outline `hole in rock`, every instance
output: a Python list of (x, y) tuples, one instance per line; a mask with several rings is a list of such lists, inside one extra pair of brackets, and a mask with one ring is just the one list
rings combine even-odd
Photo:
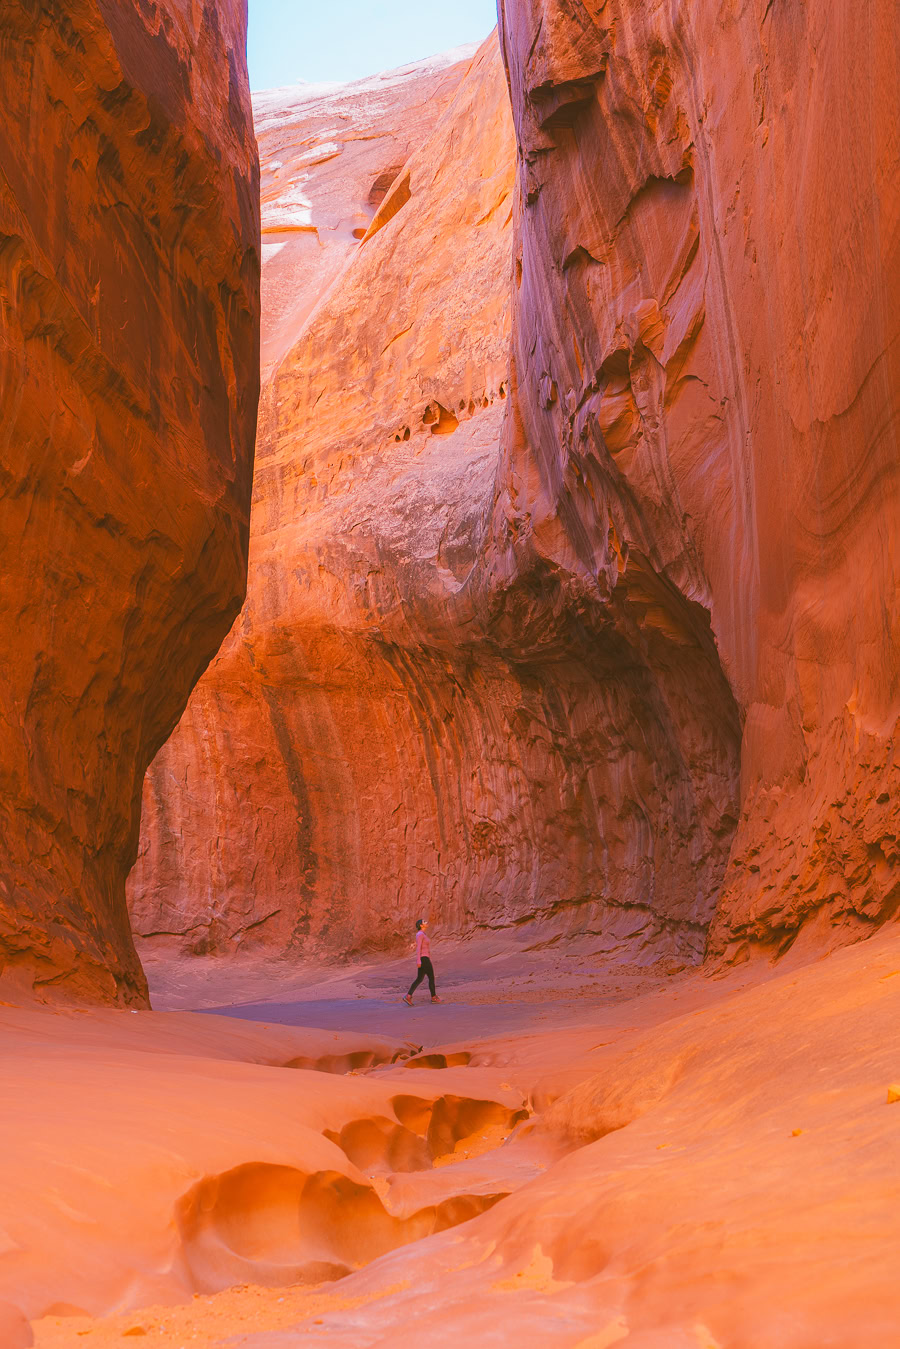
[(594, 102), (598, 86), (606, 73), (608, 57), (604, 54), (596, 71), (576, 79), (554, 83), (549, 81), (530, 90), (529, 97), (537, 115), (538, 122), (542, 130), (549, 132), (573, 127), (582, 113)]
[(368, 204), (376, 208), (380, 206), (395, 181), (402, 170), (402, 165), (397, 165), (388, 168), (377, 175), (371, 186), (368, 197)]
[(466, 1151), (469, 1141), (489, 1133), (499, 1140), (501, 1135), (508, 1135), (519, 1122), (529, 1117), (526, 1109), (513, 1110), (497, 1102), (456, 1096), (448, 1094), (437, 1099), (433, 1104), (414, 1096), (396, 1096), (391, 1103), (397, 1120), (411, 1133), (424, 1140), (429, 1162)]
[(410, 178), (408, 172), (391, 188), (378, 208), (366, 235), (370, 238), (388, 223), (411, 198)]
[(462, 1150), (473, 1136), (500, 1129), (511, 1130), (516, 1124), (528, 1117), (527, 1110), (512, 1111), (497, 1102), (475, 1100), (448, 1095), (440, 1098), (435, 1104), (427, 1132), (428, 1147), (434, 1159)]
[(398, 1172), (408, 1172), (427, 1169), (432, 1162), (425, 1139), (403, 1125), (385, 1118), (376, 1117), (353, 1121), (338, 1132), (326, 1130), (324, 1136), (341, 1148), (350, 1161), (362, 1171), (370, 1173), (379, 1170)]
[(427, 406), (422, 419), (424, 424), (430, 426), (432, 435), (443, 435), (452, 434), (459, 427), (459, 421), (455, 414), (439, 403), (436, 402)]

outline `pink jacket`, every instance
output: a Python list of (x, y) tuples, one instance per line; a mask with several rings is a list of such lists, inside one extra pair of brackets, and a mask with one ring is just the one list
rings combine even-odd
[(421, 963), (422, 957), (430, 957), (430, 943), (429, 938), (425, 931), (420, 929), (416, 935), (416, 949), (417, 965)]

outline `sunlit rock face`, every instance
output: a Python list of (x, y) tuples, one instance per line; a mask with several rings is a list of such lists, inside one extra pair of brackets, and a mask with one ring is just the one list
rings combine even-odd
[[(278, 950), (386, 944), (437, 893), (463, 908), (446, 877), (468, 851), (460, 830), (459, 773), (443, 742), (444, 717), (459, 688), (461, 715), (482, 722), (456, 672), (458, 595), (472, 566), (493, 490), (508, 359), (514, 153), (508, 96), (496, 38), (477, 55), (328, 91), (303, 104), (289, 94), (258, 98), (264, 184), (277, 172), (297, 180), (263, 203), (263, 228), (313, 222), (314, 234), (263, 236), (284, 248), (264, 261), (264, 350), (278, 350), (296, 322), (299, 332), (264, 385), (255, 481), (248, 599), (242, 616), (146, 779), (142, 850), (131, 882), (134, 930), (199, 951), (266, 945)], [(320, 139), (340, 152), (321, 165), (286, 164), (284, 141), (319, 159)]]
[[(597, 537), (580, 535), (551, 475), (521, 447), (522, 415), (517, 411), (501, 452), (503, 420), (509, 401), (515, 150), (503, 67), (494, 37), (469, 62), (433, 83), (440, 116), (387, 136), (381, 161), (367, 142), (361, 175), (355, 138), (375, 81), (340, 96), (351, 134), (342, 145), (324, 100), (277, 113), (280, 95), (258, 101), (264, 180), (263, 229), (299, 230), (299, 240), (263, 235), (276, 248), (264, 266), (264, 347), (277, 365), (264, 389), (256, 474), (249, 593), (244, 614), (191, 700), (186, 717), (147, 775), (142, 851), (133, 877), (131, 907), (143, 949), (340, 951), (395, 946), (428, 911), (447, 935), (502, 928), (541, 942), (574, 933), (628, 952), (701, 954), (736, 817), (738, 718), (703, 605), (618, 540), (611, 512)], [(382, 104), (402, 128), (411, 86), (393, 83)], [(396, 146), (419, 131), (420, 139), (398, 171)], [(549, 409), (566, 397), (546, 379), (539, 395)], [(580, 491), (603, 490), (587, 463)], [(307, 169), (283, 156), (287, 144), (301, 149)]]
[(474, 46), (350, 84), (303, 84), (253, 95), (255, 129), (260, 149), (263, 250), (263, 312), (262, 363), (265, 380), (301, 335), (314, 308), (343, 271), (410, 155), (427, 140), (458, 86), (475, 50)]
[[(610, 613), (625, 612), (667, 646), (666, 665), (682, 666), (672, 634), (685, 612), (703, 613), (741, 715), (740, 817), (711, 938), (711, 953), (737, 956), (753, 941), (784, 948), (806, 921), (822, 941), (863, 932), (896, 911), (900, 797), (895, 745), (898, 708), (898, 391), (900, 387), (900, 260), (896, 11), (887, 0), (860, 7), (844, 0), (733, 5), (707, 0), (682, 4), (502, 0), (500, 27), (520, 148), (512, 416), (507, 435), (510, 528), (550, 567), (606, 588)], [(697, 686), (691, 715), (714, 737), (723, 712)], [(695, 731), (680, 718), (685, 746), (695, 745)], [(654, 678), (664, 667), (658, 654), (647, 662)], [(663, 817), (649, 804), (650, 829)]]
[(5, 0), (0, 13), (0, 75), (4, 102), (0, 147), (0, 609), (5, 657), (0, 703), (0, 996), (56, 996), (118, 1002), (144, 1001), (147, 991), (129, 931), (123, 883), (137, 851), (141, 778), (240, 607), (245, 582), (249, 500), (258, 386), (258, 171), (245, 69), (245, 5), (238, 0), (186, 6), (173, 0), (139, 5), (93, 0), (41, 5)]

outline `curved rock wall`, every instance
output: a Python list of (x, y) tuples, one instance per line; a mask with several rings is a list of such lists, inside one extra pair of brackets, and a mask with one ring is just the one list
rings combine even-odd
[(603, 571), (628, 601), (635, 553), (641, 587), (646, 566), (710, 615), (716, 645), (742, 714), (741, 816), (712, 934), (711, 950), (735, 956), (749, 939), (783, 948), (809, 918), (858, 933), (897, 910), (900, 803), (895, 752), (898, 709), (898, 391), (900, 387), (900, 240), (896, 165), (900, 131), (896, 90), (900, 59), (895, 7), (883, 0), (861, 8), (845, 0), (661, 3), (501, 0), (501, 29), (518, 134), (521, 193), (514, 350), (516, 421), (506, 442), (515, 492), (511, 516), (528, 519), (534, 547), (555, 566), (576, 555), (586, 569)]
[[(332, 179), (331, 230), (343, 251), (333, 271), (282, 273), (272, 321), (277, 370), (264, 393), (248, 608), (146, 782), (144, 841), (132, 888), (136, 928), (148, 942), (201, 952), (253, 946), (327, 952), (396, 944), (424, 910), (448, 933), (502, 927), (531, 942), (578, 934), (598, 950), (740, 957), (751, 942), (782, 951), (805, 924), (821, 943), (865, 931), (897, 909), (897, 535), (898, 245), (896, 173), (898, 40), (891, 6), (825, 2), (503, 0), (500, 27), (517, 143), (514, 153), (495, 47), (487, 44), (401, 168), (390, 149), (365, 198)], [(271, 186), (273, 222), (309, 207), (295, 178)], [(310, 160), (340, 166), (318, 124), (308, 135)]]
[(245, 68), (245, 5), (238, 0), (187, 6), (172, 0), (134, 5), (98, 0), (42, 4), (5, 0), (0, 17), (0, 76), (5, 98), (0, 157), (0, 609), (6, 658), (0, 698), (0, 994), (79, 997), (124, 1002), (145, 1000), (146, 986), (130, 935), (123, 884), (137, 850), (141, 778), (240, 607), (245, 579), (249, 496), (258, 387), (258, 170)]
[[(510, 491), (499, 443), (508, 387), (514, 162), (508, 96), (495, 38), (473, 61), (447, 109), (378, 204), (357, 254), (318, 305), (265, 390), (257, 458), (249, 593), (245, 612), (146, 780), (143, 848), (132, 881), (132, 917), (145, 943), (202, 952), (261, 946), (310, 952), (382, 947), (405, 941), (416, 915), (429, 910), (445, 934), (503, 927), (542, 942), (576, 931), (608, 946), (700, 953), (736, 816), (738, 717), (702, 610), (645, 567), (641, 586), (633, 559), (628, 604), (610, 606), (610, 584), (584, 568), (575, 553), (556, 564), (515, 544), (531, 527), (505, 510)], [(306, 146), (306, 129), (297, 127), (291, 141)]]

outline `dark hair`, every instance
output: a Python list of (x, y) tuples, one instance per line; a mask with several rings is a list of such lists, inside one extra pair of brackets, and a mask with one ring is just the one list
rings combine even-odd
[(416, 931), (420, 930), (425, 920), (421, 918), (416, 921)]

